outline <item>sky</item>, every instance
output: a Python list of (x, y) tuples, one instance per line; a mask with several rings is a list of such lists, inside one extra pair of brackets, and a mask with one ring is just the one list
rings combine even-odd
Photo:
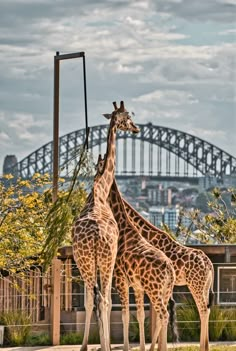
[[(20, 160), (46, 143), (52, 140), (53, 114), (53, 59), (57, 50), (60, 54), (85, 51), (86, 63), (89, 126), (99, 125), (108, 123), (101, 114), (113, 112), (112, 101), (124, 100), (127, 110), (135, 112), (134, 120), (138, 123), (148, 123), (177, 129), (204, 139), (236, 157), (236, 17), (236, 0), (119, 0), (0, 0), (0, 175), (2, 171), (3, 160), (6, 155), (13, 154)], [(60, 136), (84, 127), (83, 83), (82, 78), (82, 59), (61, 62), (60, 93)]]

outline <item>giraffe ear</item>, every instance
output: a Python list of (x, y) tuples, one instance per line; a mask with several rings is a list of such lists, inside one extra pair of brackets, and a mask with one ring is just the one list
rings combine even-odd
[(111, 119), (112, 115), (113, 114), (103, 114), (103, 116), (107, 119)]

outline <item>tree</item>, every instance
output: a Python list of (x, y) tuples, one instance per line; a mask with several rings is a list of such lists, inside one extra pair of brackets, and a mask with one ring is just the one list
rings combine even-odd
[(0, 269), (13, 273), (19, 269), (23, 269), (27, 268), (34, 263), (35, 256), (39, 253), (45, 240), (45, 221), (48, 209), (48, 205), (45, 201), (45, 197), (48, 190), (43, 190), (50, 185), (49, 177), (35, 174), (31, 181), (19, 179), (15, 181), (11, 175), (7, 175), (0, 183)]
[(188, 213), (189, 214), (185, 213), (185, 216), (189, 217), (192, 222), (190, 227), (188, 228), (181, 227), (180, 231), (186, 235), (186, 238), (193, 235), (192, 232), (192, 228), (194, 227), (198, 229), (198, 235), (200, 240), (206, 243), (213, 239), (217, 243), (227, 243), (231, 244), (236, 243), (236, 190), (234, 189), (223, 190), (223, 191), (218, 188), (214, 188), (214, 189), (211, 193), (211, 199), (206, 203), (209, 209), (208, 213), (203, 213), (198, 209)]
[[(36, 264), (44, 264), (48, 266), (53, 258), (57, 253), (58, 248), (64, 244), (71, 244), (71, 229), (74, 219), (78, 214), (84, 205), (87, 195), (84, 185), (81, 181), (81, 177), (91, 175), (94, 168), (91, 156), (84, 147), (80, 154), (80, 158), (73, 172), (72, 180), (69, 186), (65, 187), (58, 192), (58, 199), (54, 204), (52, 201), (52, 191), (51, 182), (48, 175), (43, 175), (35, 174), (31, 180), (14, 179), (12, 175), (6, 175), (0, 185), (0, 271), (4, 270), (12, 274), (20, 270), (21, 272)], [(62, 184), (64, 180), (60, 180)]]
[(214, 197), (212, 193), (208, 192), (202, 192), (196, 197), (195, 204), (196, 208), (200, 210), (201, 212), (205, 213), (209, 213), (211, 210), (210, 206), (209, 208), (209, 204), (212, 200), (213, 202)]

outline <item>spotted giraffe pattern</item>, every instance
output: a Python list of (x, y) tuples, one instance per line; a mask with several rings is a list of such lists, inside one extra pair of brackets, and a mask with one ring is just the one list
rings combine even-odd
[[(130, 222), (121, 200), (119, 191), (111, 191), (109, 198), (110, 205), (113, 211), (114, 217), (118, 225), (119, 231), (118, 249), (114, 273), (116, 287), (121, 300), (124, 338), (124, 350), (127, 351), (129, 348), (128, 334), (129, 314), (129, 287), (132, 287), (134, 291), (137, 310), (137, 318), (139, 323), (140, 337), (140, 350), (145, 351), (144, 321), (144, 292), (148, 295), (156, 314), (156, 324), (152, 341), (151, 350), (154, 350), (157, 339), (162, 328), (167, 331), (169, 315), (167, 309), (168, 302), (172, 295), (175, 279), (175, 274), (174, 269), (170, 260), (163, 252), (154, 247), (143, 238), (132, 222)], [(167, 351), (167, 335), (163, 334), (164, 340), (162, 339), (160, 351)], [(100, 157), (97, 166), (99, 172), (102, 172), (103, 163)]]
[[(112, 276), (117, 252), (118, 234), (119, 234), (117, 224), (107, 200), (114, 177), (115, 165), (115, 157), (116, 133), (117, 129), (137, 133), (139, 130), (134, 124), (128, 112), (125, 109), (122, 101), (118, 109), (116, 103), (113, 103), (115, 109), (112, 114), (106, 114), (105, 117), (111, 119), (108, 133), (106, 158), (103, 172), (95, 175), (93, 188), (80, 215), (75, 222), (72, 232), (73, 248), (73, 254), (74, 258), (86, 287), (86, 304), (85, 302), (86, 315), (85, 328), (83, 342), (81, 350), (83, 351), (87, 350), (90, 323), (94, 302), (94, 290), (99, 297), (98, 316), (99, 332), (102, 351), (110, 351), (109, 322), (109, 316), (111, 308), (111, 290)], [(100, 291), (98, 294), (97, 275), (98, 271), (100, 279)]]
[[(201, 323), (200, 351), (209, 351), (209, 334), (208, 330), (209, 318), (211, 300), (213, 296), (214, 272), (213, 264), (206, 254), (201, 250), (190, 248), (180, 244), (167, 233), (154, 226), (140, 215), (126, 200), (121, 197), (110, 203), (114, 214), (119, 206), (119, 201), (122, 201), (127, 214), (127, 217), (142, 235), (150, 244), (159, 249), (171, 260), (174, 268), (176, 277), (175, 284), (179, 286), (187, 285), (196, 303), (199, 312)], [(112, 197), (115, 198), (113, 194), (119, 192), (115, 179), (114, 181), (111, 190)]]

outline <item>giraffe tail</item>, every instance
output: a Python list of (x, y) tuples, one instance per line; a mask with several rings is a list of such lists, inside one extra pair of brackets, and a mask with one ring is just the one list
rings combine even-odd
[(176, 312), (176, 307), (175, 300), (171, 297), (169, 300), (169, 321), (171, 332), (172, 338), (172, 342), (178, 342), (179, 338), (179, 336), (176, 321), (177, 321)]
[(207, 308), (212, 308), (210, 307), (214, 305), (214, 293), (213, 289), (214, 281), (214, 270), (213, 268), (211, 273), (212, 275), (211, 280), (212, 278), (210, 289), (209, 291), (208, 302)]
[(207, 308), (211, 308), (214, 304), (214, 293), (211, 287), (209, 293), (209, 298)]
[(94, 304), (95, 310), (96, 320), (99, 321), (100, 317), (100, 311), (99, 307), (100, 301), (100, 292), (98, 284), (97, 283), (94, 287)]

